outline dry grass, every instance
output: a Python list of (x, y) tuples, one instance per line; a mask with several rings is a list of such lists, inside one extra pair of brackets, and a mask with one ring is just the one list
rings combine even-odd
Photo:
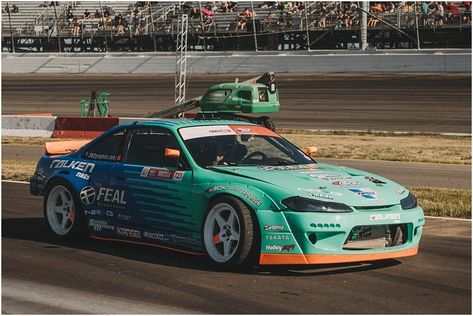
[(2, 160), (2, 179), (14, 180), (19, 181), (29, 181), (30, 177), (34, 174), (36, 168), (37, 162), (35, 161), (29, 161), (7, 160)]
[[(416, 195), (419, 205), (423, 208), (426, 215), (465, 218), (471, 218), (471, 191), (467, 190), (442, 189), (418, 187), (410, 187), (409, 189)], [(2, 163), (2, 179), (7, 179), (21, 181), (29, 181), (29, 179), (33, 174), (36, 168), (36, 161), (26, 161), (4, 160)]]
[(12, 137), (6, 136), (8, 137), (2, 137), (2, 144), (6, 144), (25, 145), (43, 145), (47, 142), (61, 141), (72, 140), (85, 140), (83, 139), (71, 139), (57, 138), (35, 137)]
[(471, 218), (471, 209), (472, 193), (468, 190), (442, 189), (419, 187), (411, 187), (410, 189), (418, 199), (418, 204), (423, 208), (425, 215), (464, 218)]
[(471, 164), (471, 137), (458, 137), (426, 135), (404, 135), (382, 134), (360, 133), (336, 133), (324, 132), (304, 133), (283, 131), (282, 135), (299, 147), (316, 146), (319, 150), (313, 157), (318, 158), (357, 159), (372, 160), (380, 160), (414, 162), (424, 162), (458, 164)]

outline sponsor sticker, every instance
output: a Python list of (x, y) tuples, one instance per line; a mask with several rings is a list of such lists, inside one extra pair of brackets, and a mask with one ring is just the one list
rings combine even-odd
[(289, 240), (290, 238), (289, 236), (285, 235), (267, 235), (266, 238), (266, 240)]
[(85, 210), (85, 214), (95, 216), (104, 216), (113, 217), (113, 212), (109, 210), (105, 211), (94, 209), (92, 210)]
[(116, 228), (112, 225), (110, 225), (107, 221), (91, 219), (89, 221), (89, 226), (92, 227), (93, 227), (94, 231), (99, 232), (100, 232), (105, 229), (106, 230), (112, 230), (112, 231)]
[(280, 231), (284, 230), (284, 225), (264, 225), (264, 230), (267, 231)]
[(406, 191), (406, 189), (401, 187), (399, 187), (395, 192), (395, 194), (400, 195), (404, 194)]
[(154, 178), (164, 180), (168, 180), (181, 181), (185, 173), (184, 171), (176, 171), (165, 169), (158, 168), (144, 167), (142, 170), (140, 175), (143, 177)]
[(258, 166), (259, 169), (265, 171), (283, 171), (302, 170), (314, 170), (316, 169), (316, 165), (312, 164), (309, 164), (305, 165), (291, 165), (283, 166), (285, 165), (279, 166)]
[(378, 199), (376, 192), (371, 189), (367, 188), (350, 188), (348, 190), (365, 199), (369, 200), (373, 200), (373, 201)]
[(77, 172), (76, 175), (76, 177), (81, 178), (85, 180), (89, 180), (90, 176), (88, 174), (81, 172)]
[(80, 192), (79, 197), (83, 204), (87, 205), (91, 205), (95, 200), (96, 193), (95, 189), (91, 186), (85, 186)]
[(365, 179), (369, 180), (370, 182), (374, 183), (379, 186), (380, 186), (387, 183), (383, 181), (373, 177), (369, 176), (365, 176)]
[(341, 186), (348, 186), (359, 185), (360, 183), (360, 182), (353, 179), (349, 179), (345, 180), (339, 180), (332, 182), (332, 185)]
[(205, 137), (213, 136), (236, 135), (236, 132), (226, 125), (218, 125), (214, 126), (197, 126), (193, 127), (181, 128), (179, 131), (183, 139), (186, 140)]
[(238, 187), (230, 186), (218, 185), (220, 186), (215, 186), (208, 189), (206, 191), (210, 193), (213, 192), (218, 191), (229, 190), (240, 193), (243, 195), (254, 204), (257, 206), (261, 206), (262, 205), (262, 201), (258, 199), (252, 194), (249, 192)]
[(87, 173), (91, 173), (95, 167), (95, 163), (84, 162), (80, 161), (69, 160), (57, 159), (56, 159), (51, 162), (50, 167), (51, 168), (56, 169), (61, 168), (65, 168), (72, 169)]
[(145, 230), (143, 233), (143, 237), (146, 238), (154, 240), (163, 241), (169, 241), (169, 237), (166, 237), (164, 234), (152, 232), (149, 232)]
[(291, 244), (287, 245), (266, 245), (265, 250), (270, 251), (280, 251), (278, 252), (287, 251), (291, 251), (295, 248), (295, 244)]
[(121, 227), (117, 227), (117, 234), (120, 236), (128, 237), (132, 238), (141, 239), (141, 235), (140, 231), (126, 228)]
[(388, 220), (399, 220), (401, 219), (401, 215), (399, 214), (374, 214), (370, 215), (370, 221)]

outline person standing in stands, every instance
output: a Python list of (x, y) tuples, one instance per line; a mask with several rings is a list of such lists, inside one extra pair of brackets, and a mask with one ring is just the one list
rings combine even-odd
[(89, 19), (91, 16), (89, 11), (87, 10), (89, 9), (85, 9), (84, 14), (84, 19)]

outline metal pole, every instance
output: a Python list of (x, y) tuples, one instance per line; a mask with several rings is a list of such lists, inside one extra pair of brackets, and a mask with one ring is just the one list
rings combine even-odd
[(253, 1), (250, 1), (251, 8), (252, 12), (252, 16), (253, 32), (254, 39), (255, 45), (255, 51), (258, 51), (258, 47), (256, 31), (255, 14), (253, 3)]
[(153, 40), (154, 51), (156, 52), (157, 50), (155, 36), (154, 31), (155, 33), (154, 25), (153, 16), (152, 12), (151, 7), (152, 2), (151, 1), (148, 7), (150, 19), (151, 28), (151, 32)]
[(62, 52), (61, 43), (61, 39), (58, 25), (57, 20), (57, 14), (56, 5), (56, 1), (53, 1), (54, 14), (55, 18), (54, 23), (56, 30), (58, 42), (58, 48), (59, 52)]
[(368, 3), (367, 1), (362, 1), (361, 4), (362, 12), (361, 10), (360, 37), (360, 48), (363, 52), (364, 51), (366, 50), (368, 46), (367, 39), (367, 19)]
[(9, 10), (6, 10), (8, 14), (9, 24), (10, 33), (11, 37), (11, 45), (12, 53), (15, 53), (15, 49), (13, 33), (12, 28), (11, 18), (11, 14), (10, 11), (11, 11), (8, 1), (6, 7)]
[(101, 12), (101, 16), (102, 22), (103, 31), (105, 43), (105, 49), (107, 53), (108, 51), (108, 47), (106, 35), (105, 26), (104, 14), (101, 0), (99, 3), (99, 4)]
[(309, 28), (308, 11), (307, 13), (308, 7), (306, 2), (305, 10), (304, 8), (306, 24), (305, 26), (306, 30), (306, 34), (307, 50), (310, 51), (310, 37)]
[(417, 50), (420, 50), (420, 39), (419, 32), (418, 19), (417, 2), (414, 2), (414, 6), (415, 22), (416, 33), (417, 45)]
[(204, 51), (206, 51), (206, 42), (204, 29), (204, 25), (202, 11), (201, 1), (198, 2), (199, 6), (199, 13), (201, 26), (201, 30), (203, 43)]

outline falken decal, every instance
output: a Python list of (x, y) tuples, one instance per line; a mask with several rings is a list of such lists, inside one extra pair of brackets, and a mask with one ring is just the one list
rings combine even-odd
[(91, 173), (95, 167), (95, 163), (91, 163), (78, 161), (56, 159), (51, 162), (50, 167), (56, 169), (61, 168), (65, 168), (77, 170), (82, 172)]
[(165, 169), (148, 167), (144, 167), (142, 170), (140, 175), (143, 177), (154, 178), (164, 180), (168, 180), (181, 181), (185, 173), (184, 171), (176, 171)]
[(401, 215), (399, 214), (374, 214), (370, 215), (370, 221), (388, 220), (397, 220), (397, 221), (401, 219)]

